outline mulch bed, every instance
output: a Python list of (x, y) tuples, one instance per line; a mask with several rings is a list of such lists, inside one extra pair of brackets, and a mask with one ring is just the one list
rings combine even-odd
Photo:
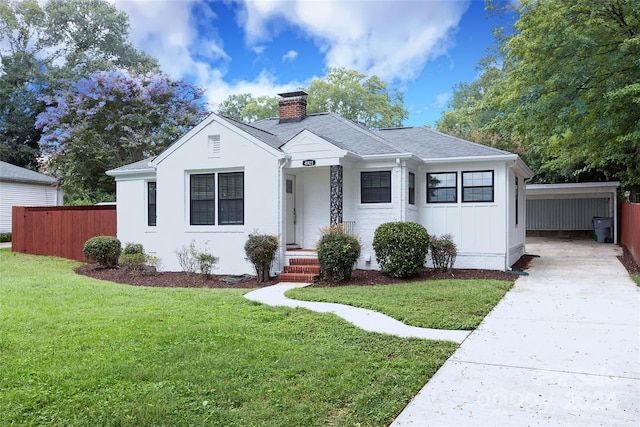
[[(258, 288), (272, 285), (278, 282), (275, 278), (266, 282), (257, 282), (254, 277), (249, 276), (236, 283), (231, 283), (225, 280), (230, 276), (214, 275), (208, 280), (201, 275), (181, 272), (142, 273), (120, 268), (105, 268), (95, 264), (87, 264), (75, 269), (76, 273), (98, 279), (138, 286), (162, 287), (207, 288)], [(449, 272), (440, 272), (430, 268), (421, 269), (417, 276), (404, 279), (393, 278), (378, 270), (354, 270), (350, 280), (340, 284), (364, 286), (403, 283), (419, 280), (460, 279), (490, 279), (510, 281), (515, 281), (519, 276), (518, 272), (524, 272), (534, 257), (529, 255), (525, 255), (512, 266), (513, 273), (494, 270), (460, 269), (454, 269)], [(627, 249), (623, 247), (623, 255), (618, 257), (620, 261), (630, 273), (640, 274), (640, 268)], [(336, 284), (318, 281), (311, 286), (318, 287), (336, 286)]]
[[(267, 282), (258, 282), (252, 277), (237, 283), (230, 283), (224, 280), (230, 276), (214, 275), (207, 281), (202, 275), (179, 272), (144, 273), (131, 271), (123, 268), (105, 268), (95, 264), (87, 264), (75, 269), (76, 273), (98, 279), (138, 286), (161, 287), (210, 288), (255, 288), (269, 286), (279, 282), (274, 279)], [(405, 283), (420, 280), (457, 279), (490, 279), (514, 281), (518, 278), (517, 274), (494, 270), (454, 269), (449, 272), (439, 272), (431, 268), (423, 268), (418, 275), (410, 278), (402, 279), (393, 278), (378, 270), (354, 270), (349, 281), (341, 283), (340, 285), (353, 285), (366, 286), (384, 284)], [(525, 255), (513, 266), (513, 271), (524, 271), (533, 257)], [(318, 281), (312, 285), (318, 287), (336, 286), (335, 284)]]

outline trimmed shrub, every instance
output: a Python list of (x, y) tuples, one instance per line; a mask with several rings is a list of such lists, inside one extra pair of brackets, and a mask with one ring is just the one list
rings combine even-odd
[(326, 280), (333, 282), (341, 282), (350, 278), (354, 264), (360, 255), (361, 246), (357, 237), (352, 235), (346, 234), (342, 225), (332, 225), (322, 230), (322, 236), (317, 244), (317, 253), (320, 266), (320, 274)]
[(122, 250), (121, 243), (117, 238), (109, 236), (96, 236), (86, 241), (83, 248), (83, 253), (87, 259), (94, 261), (106, 267), (115, 267), (117, 263)]
[(123, 255), (136, 254), (144, 254), (144, 249), (142, 244), (138, 243), (135, 243), (129, 242), (127, 243), (126, 243), (125, 247), (122, 252)]
[(136, 271), (140, 271), (144, 270), (147, 260), (147, 256), (143, 253), (124, 253), (119, 257), (118, 264), (122, 267), (131, 270)]
[(435, 270), (450, 271), (454, 265), (457, 254), (457, 247), (453, 240), (452, 234), (444, 234), (438, 237), (432, 237), (430, 242), (431, 256)]
[(246, 242), (244, 247), (247, 258), (254, 266), (256, 273), (258, 282), (263, 282), (269, 280), (271, 265), (275, 257), (279, 245), (278, 236), (262, 234), (251, 234)]
[(208, 253), (202, 252), (197, 254), (196, 258), (198, 262), (200, 271), (205, 277), (208, 281), (211, 277), (211, 273), (213, 269), (215, 264), (218, 262), (218, 258)]
[(0, 233), (0, 243), (9, 242), (13, 241), (12, 240), (12, 234), (10, 233)]
[(390, 222), (381, 225), (377, 228), (374, 235), (373, 246), (377, 260), (382, 270), (393, 277), (401, 278), (415, 275), (424, 265), (429, 247), (430, 236), (422, 225), (412, 222)]

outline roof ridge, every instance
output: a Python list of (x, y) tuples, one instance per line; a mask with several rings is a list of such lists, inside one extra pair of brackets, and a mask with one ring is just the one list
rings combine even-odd
[(364, 126), (344, 117), (339, 114), (333, 112), (329, 112), (329, 114), (335, 117), (344, 122), (353, 128), (358, 130), (364, 133), (368, 134), (379, 142), (385, 145), (391, 149), (396, 150), (398, 154), (403, 153), (407, 153), (407, 151), (400, 148), (396, 146), (389, 141), (385, 138), (376, 134), (376, 131), (374, 131), (365, 127)]
[[(246, 123), (230, 117), (219, 114), (216, 114), (219, 116), (233, 123), (234, 124), (239, 124), (243, 126), (246, 126), (259, 131), (270, 135), (275, 137), (279, 137), (277, 135), (263, 129), (256, 127), (251, 124)], [(275, 118), (267, 118), (254, 122), (256, 123), (260, 121), (267, 120), (271, 120)]]
[(461, 138), (453, 135), (447, 134), (426, 126), (421, 126), (422, 129), (447, 137), (452, 138), (464, 143), (485, 148), (488, 148), (499, 152), (505, 154), (515, 154), (508, 151), (499, 149), (488, 145), (478, 143)]

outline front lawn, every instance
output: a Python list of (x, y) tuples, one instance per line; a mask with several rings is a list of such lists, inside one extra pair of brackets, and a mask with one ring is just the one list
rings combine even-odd
[[(76, 262), (56, 258), (21, 255), (2, 248), (0, 257), (0, 416), (3, 425), (126, 426), (190, 426), (194, 425), (237, 426), (388, 425), (456, 348), (454, 343), (400, 338), (365, 332), (330, 314), (320, 314), (301, 309), (272, 308), (244, 300), (245, 290), (161, 288), (135, 287), (92, 279), (72, 273)], [(417, 309), (430, 303), (418, 300), (412, 305)]]
[(386, 314), (409, 325), (429, 328), (444, 329), (467, 330), (475, 329), (483, 319), (502, 298), (512, 286), (512, 282), (493, 280), (432, 280), (401, 284), (370, 286), (351, 286), (320, 288), (299, 288), (288, 291), (286, 296), (294, 299), (340, 303), (373, 310)]

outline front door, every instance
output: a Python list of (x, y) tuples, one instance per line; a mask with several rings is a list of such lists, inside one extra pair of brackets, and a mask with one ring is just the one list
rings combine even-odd
[(286, 177), (286, 241), (287, 245), (296, 245), (296, 225), (297, 221), (296, 216), (296, 198), (295, 194), (296, 190), (295, 176), (287, 174)]

